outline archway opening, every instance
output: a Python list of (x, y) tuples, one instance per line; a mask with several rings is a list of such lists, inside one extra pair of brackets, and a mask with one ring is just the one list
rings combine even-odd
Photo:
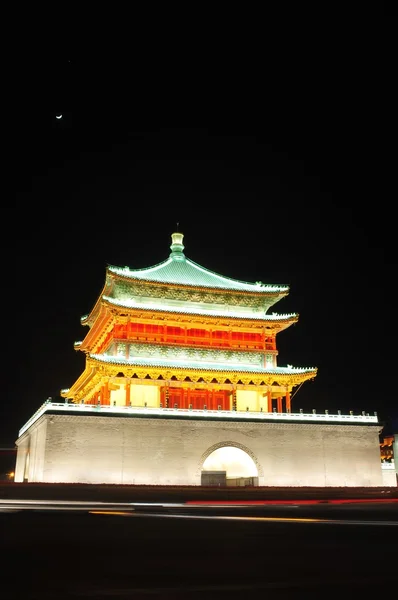
[(223, 487), (224, 486), (237, 486), (241, 487), (258, 485), (258, 470), (252, 458), (245, 452), (239, 448), (231, 446), (226, 446), (217, 449), (208, 456), (203, 464), (201, 478), (202, 485)]

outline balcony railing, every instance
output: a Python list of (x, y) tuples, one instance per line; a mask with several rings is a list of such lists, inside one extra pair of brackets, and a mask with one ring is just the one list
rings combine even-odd
[(383, 462), (382, 460), (381, 464), (382, 470), (390, 470), (394, 471), (395, 469), (395, 463), (393, 458), (391, 462)]
[(319, 413), (314, 412), (310, 413), (285, 413), (257, 411), (212, 410), (198, 409), (159, 408), (149, 407), (125, 406), (93, 404), (77, 404), (68, 402), (60, 403), (46, 401), (19, 431), (19, 437), (47, 411), (64, 412), (86, 413), (116, 414), (134, 415), (161, 416), (175, 416), (181, 418), (209, 417), (224, 420), (233, 420), (237, 419), (257, 422), (274, 421), (298, 422), (302, 421), (336, 423), (378, 423), (377, 413), (373, 415), (365, 414), (356, 415), (352, 413), (348, 415), (339, 414)]

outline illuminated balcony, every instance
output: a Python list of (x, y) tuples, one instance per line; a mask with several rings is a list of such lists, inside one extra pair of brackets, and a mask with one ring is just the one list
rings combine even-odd
[(133, 406), (95, 405), (82, 403), (78, 404), (66, 402), (60, 403), (46, 401), (19, 431), (19, 437), (46, 412), (54, 413), (95, 414), (114, 416), (137, 416), (174, 418), (195, 419), (204, 419), (226, 421), (236, 421), (269, 422), (278, 421), (299, 423), (305, 421), (323, 423), (346, 423), (365, 424), (378, 423), (377, 413), (373, 415), (365, 414), (356, 415), (352, 413), (348, 415), (323, 413), (306, 413), (302, 412), (296, 413), (260, 412), (225, 410), (213, 410), (141, 407)]

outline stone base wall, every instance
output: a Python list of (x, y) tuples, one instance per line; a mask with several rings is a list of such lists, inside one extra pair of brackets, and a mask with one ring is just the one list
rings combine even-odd
[(15, 481), (58, 483), (95, 483), (153, 485), (200, 485), (203, 463), (214, 450), (227, 446), (239, 447), (251, 457), (258, 469), (258, 486), (271, 486), (370, 487), (383, 485), (379, 446), (379, 425), (366, 425), (286, 423), (221, 422), (194, 420), (101, 416), (55, 415), (45, 414), (18, 439), (17, 467)]
[(395, 469), (388, 469), (382, 468), (382, 478), (383, 486), (388, 487), (397, 487), (398, 485), (398, 480), (397, 473)]

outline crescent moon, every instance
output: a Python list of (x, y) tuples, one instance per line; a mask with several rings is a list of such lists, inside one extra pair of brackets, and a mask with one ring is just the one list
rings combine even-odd
[(62, 119), (62, 114), (60, 115), (56, 115), (56, 119)]

